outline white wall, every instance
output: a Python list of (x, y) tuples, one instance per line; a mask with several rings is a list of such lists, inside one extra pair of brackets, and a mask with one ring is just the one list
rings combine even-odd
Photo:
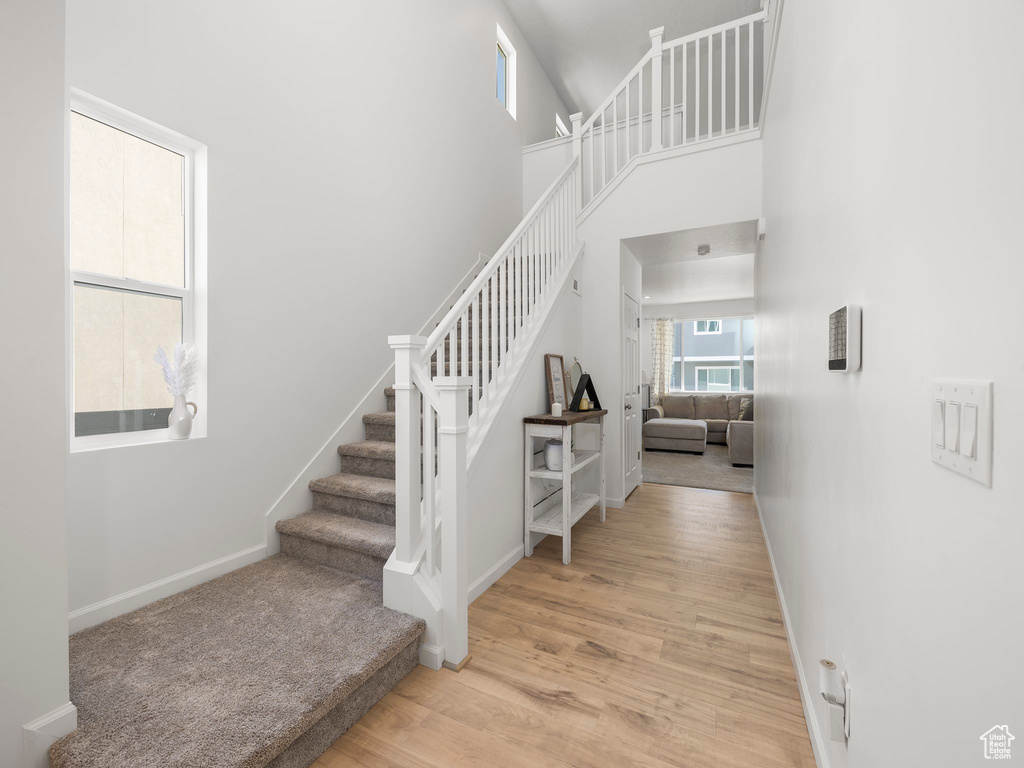
[[(546, 412), (549, 408), (544, 354), (562, 354), (567, 368), (580, 353), (582, 342), (582, 299), (572, 291), (570, 282), (561, 295), (512, 395), (500, 417), (492, 426), (486, 442), (474, 462), (469, 479), (469, 581), (471, 598), (475, 597), (524, 554), (524, 472), (523, 465), (524, 417)], [(580, 481), (594, 483), (593, 476)]]
[[(171, 14), (156, 0), (71, 0), (68, 10), (68, 83), (205, 143), (209, 150), (209, 403), (208, 439), (76, 454), (70, 457), (71, 607), (78, 609), (236, 553), (259, 556), (267, 511), (394, 361), (386, 336), (418, 331), (480, 252), (493, 253), (521, 218), (522, 146), (550, 135), (554, 110), (563, 108), (522, 36), (499, 0), (353, 3), (182, 0)], [(518, 48), (518, 122), (494, 98), (494, 47), (497, 22)]]
[[(817, 659), (830, 657), (849, 673), (853, 687), (852, 735), (848, 747), (826, 741), (821, 765), (856, 768), (919, 766), (955, 768), (985, 764), (979, 736), (995, 724), (1008, 724), (1024, 757), (1024, 657), (1021, 653), (1024, 516), (1024, 441), (1024, 374), (1016, 332), (1024, 273), (1019, 256), (1024, 107), (1017, 76), (1024, 68), (1019, 32), (1024, 26), (1024, 4), (998, 0), (968, 9), (953, 2), (823, 1), (785, 4), (763, 143), (767, 236), (757, 261), (758, 379), (755, 485), (802, 669), (810, 685), (814, 726), (823, 733), (824, 705), (817, 693)], [(935, 465), (930, 460), (930, 384), (937, 376), (995, 381), (994, 486), (990, 489)], [(863, 371), (849, 375), (826, 373), (827, 314), (847, 302), (863, 304)], [(958, 100), (963, 120), (935, 120), (935, 105)]]
[(65, 311), (64, 201), (65, 169), (64, 2), (11, 0), (0, 5), (0, 102), (10, 107), (0, 122), (0, 146), (4, 147), (4, 168), (0, 178), (0, 230), (3, 234), (3, 278), (0, 282), (0, 351), (0, 400), (5, 410), (0, 443), (0, 676), (0, 766), (22, 767), (22, 727), (68, 703), (68, 676), (66, 536), (66, 422), (64, 360)]
[(732, 145), (637, 165), (582, 223), (579, 237), (586, 242), (587, 258), (582, 277), (584, 339), (581, 363), (593, 378), (603, 405), (610, 410), (606, 435), (608, 462), (607, 491), (610, 503), (623, 503), (621, 314), (623, 269), (621, 239), (754, 219), (761, 217), (762, 162), (760, 140), (752, 140)]
[(563, 137), (528, 146), (523, 148), (523, 212), (527, 213), (552, 183), (567, 166), (572, 159), (572, 137)]
[(653, 366), (651, 343), (651, 328), (653, 320), (659, 318), (670, 318), (681, 320), (720, 317), (752, 316), (754, 312), (754, 299), (750, 298), (702, 302), (690, 302), (674, 304), (643, 304), (642, 309), (641, 358), (643, 370), (650, 376)]

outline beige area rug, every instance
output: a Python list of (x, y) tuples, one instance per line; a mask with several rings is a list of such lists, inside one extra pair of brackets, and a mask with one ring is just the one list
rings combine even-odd
[(734, 466), (729, 462), (727, 445), (708, 444), (704, 455), (669, 451), (645, 450), (643, 457), (643, 481), (649, 483), (664, 484), (736, 492), (753, 493), (753, 467)]

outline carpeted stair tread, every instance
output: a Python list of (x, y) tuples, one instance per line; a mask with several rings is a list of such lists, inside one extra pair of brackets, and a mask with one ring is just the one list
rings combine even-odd
[[(334, 731), (342, 731), (416, 664), (411, 651), (423, 633), (424, 622), (381, 606), (379, 588), (350, 574), (279, 554), (71, 636), (69, 644), (71, 701), (78, 707), (78, 729), (54, 745), (50, 753), (53, 768), (115, 768), (216, 766), (220, 768), (262, 768), (280, 754), (288, 765), (308, 765), (307, 753), (320, 745), (308, 743), (314, 731), (323, 739), (321, 721), (335, 717)], [(355, 710), (346, 718), (338, 713), (349, 705)]]
[(391, 479), (343, 473), (339, 473), (310, 481), (309, 488), (315, 493), (323, 493), (335, 496), (341, 496), (375, 502), (382, 504), (394, 504), (396, 499), (395, 480)]
[(395, 527), (354, 518), (346, 517), (326, 510), (313, 510), (297, 517), (281, 520), (275, 526), (279, 533), (298, 537), (334, 547), (343, 548), (385, 560), (389, 557), (395, 546)]
[(396, 447), (394, 442), (370, 440), (365, 440), (357, 442), (339, 445), (337, 449), (340, 455), (372, 459), (378, 459), (394, 461), (396, 453)]
[(364, 414), (362, 417), (363, 424), (372, 424), (389, 425), (393, 426), (395, 423), (395, 412), (392, 411), (373, 413)]

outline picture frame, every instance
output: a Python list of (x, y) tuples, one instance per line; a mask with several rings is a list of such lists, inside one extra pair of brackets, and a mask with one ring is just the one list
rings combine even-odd
[(549, 399), (549, 407), (555, 403), (561, 404), (564, 409), (568, 407), (570, 400), (570, 396), (567, 386), (564, 364), (564, 356), (556, 354), (545, 354), (545, 365)]

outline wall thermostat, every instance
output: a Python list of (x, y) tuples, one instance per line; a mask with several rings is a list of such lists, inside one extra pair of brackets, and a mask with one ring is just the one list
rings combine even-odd
[(829, 314), (829, 350), (828, 369), (832, 372), (851, 372), (859, 370), (861, 365), (861, 310), (859, 306), (847, 305)]

